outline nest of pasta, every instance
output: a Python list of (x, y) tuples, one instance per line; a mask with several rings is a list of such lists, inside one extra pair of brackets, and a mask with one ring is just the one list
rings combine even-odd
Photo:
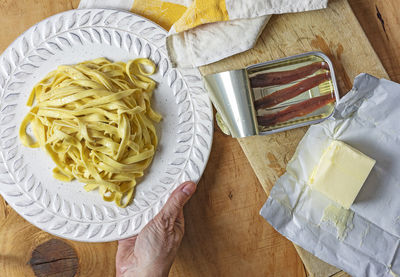
[[(161, 121), (161, 116), (151, 108), (151, 97), (156, 84), (149, 76), (155, 72), (155, 64), (147, 59), (136, 59), (127, 63), (119, 62), (112, 63), (104, 57), (70, 66), (60, 66), (48, 75), (34, 87), (27, 103), (28, 107), (34, 105), (23, 121), (20, 127), (20, 139), (25, 146), (44, 149), (50, 156), (57, 166), (53, 169), (53, 176), (60, 181), (69, 181), (76, 179), (85, 184), (84, 188), (88, 191), (98, 189), (105, 201), (114, 201), (120, 208), (130, 204), (138, 178), (143, 176), (145, 170), (151, 162), (158, 142), (155, 128), (153, 122)], [(27, 125), (30, 125), (34, 138), (27, 134)]]

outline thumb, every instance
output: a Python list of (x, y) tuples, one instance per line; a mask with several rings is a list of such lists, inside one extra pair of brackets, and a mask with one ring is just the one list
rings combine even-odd
[(169, 218), (170, 217), (179, 217), (180, 214), (184, 206), (194, 193), (196, 189), (196, 184), (193, 182), (189, 181), (180, 185), (179, 187), (175, 189), (164, 206), (161, 212), (162, 213)]
[(134, 249), (137, 237), (138, 236), (135, 236), (130, 238), (118, 241), (118, 246), (116, 256), (116, 265), (117, 277), (123, 275), (123, 274), (129, 267), (133, 262), (134, 253)]

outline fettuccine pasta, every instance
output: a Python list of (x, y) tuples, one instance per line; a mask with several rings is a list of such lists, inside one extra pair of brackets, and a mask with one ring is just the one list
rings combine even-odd
[[(161, 121), (161, 116), (151, 108), (151, 98), (155, 83), (149, 76), (155, 72), (155, 66), (152, 61), (142, 58), (133, 60), (127, 63), (119, 62), (113, 63), (104, 58), (100, 58), (70, 66), (60, 66), (49, 74), (33, 88), (27, 103), (31, 109), (22, 122), (19, 133), (20, 139), (25, 146), (34, 148), (39, 147), (48, 153), (56, 165), (52, 173), (55, 178), (62, 181), (69, 181), (76, 179), (85, 184), (84, 188), (88, 191), (98, 189), (105, 201), (114, 201), (119, 207), (125, 207), (132, 199), (137, 178), (143, 176), (145, 170), (152, 161), (158, 141), (153, 123)], [(30, 125), (34, 138), (27, 134), (27, 126)]]

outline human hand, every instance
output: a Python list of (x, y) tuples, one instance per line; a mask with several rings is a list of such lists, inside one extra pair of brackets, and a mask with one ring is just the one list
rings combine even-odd
[(162, 209), (143, 229), (138, 235), (118, 242), (118, 247), (116, 257), (116, 277), (123, 277), (137, 276), (144, 277), (163, 277), (168, 276), (171, 267), (184, 234), (184, 221), (183, 208), (185, 204), (191, 197), (194, 193), (196, 189), (196, 184), (192, 182), (185, 182), (175, 189)]

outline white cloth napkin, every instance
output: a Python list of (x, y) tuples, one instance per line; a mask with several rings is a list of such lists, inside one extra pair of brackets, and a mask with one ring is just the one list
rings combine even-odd
[[(326, 8), (328, 0), (251, 0), (227, 0), (223, 1), (217, 0), (200, 0), (207, 2), (214, 2), (220, 5), (225, 4), (221, 9), (227, 13), (228, 20), (215, 22), (206, 15), (204, 21), (206, 24), (195, 25), (198, 23), (192, 22), (188, 22), (189, 26), (181, 31), (182, 27), (182, 23), (178, 27), (176, 23), (171, 28), (167, 37), (167, 47), (171, 62), (174, 66), (183, 67), (196, 67), (208, 64), (247, 50), (254, 46), (260, 34), (270, 18), (272, 14), (296, 12)], [(81, 0), (78, 8), (110, 8), (127, 10), (131, 10), (136, 0)], [(199, 21), (195, 18), (201, 17), (203, 13), (196, 14), (197, 6), (204, 5), (192, 0), (165, 0), (162, 2), (176, 3), (184, 6), (193, 13), (194, 21)], [(203, 22), (202, 18), (199, 22)], [(163, 0), (156, 0), (159, 2)]]

